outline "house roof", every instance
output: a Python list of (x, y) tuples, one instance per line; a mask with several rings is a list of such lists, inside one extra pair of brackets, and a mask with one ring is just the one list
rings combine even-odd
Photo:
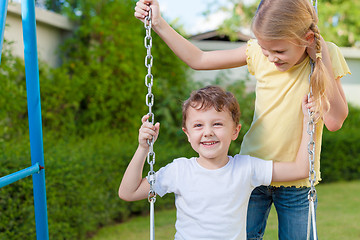
[[(230, 37), (224, 34), (221, 34), (217, 31), (219, 30), (214, 30), (210, 31), (198, 34), (191, 36), (190, 37), (191, 40), (195, 40), (199, 41), (206, 40), (226, 41), (230, 41)], [(251, 37), (251, 36), (238, 32), (238, 38), (237, 42), (247, 42)]]

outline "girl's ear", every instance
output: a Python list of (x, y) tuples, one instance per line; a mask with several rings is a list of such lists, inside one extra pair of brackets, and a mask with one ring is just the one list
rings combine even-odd
[(315, 35), (313, 31), (309, 30), (311, 31), (308, 31), (305, 35), (305, 39), (308, 43), (309, 46), (313, 43), (315, 39)]

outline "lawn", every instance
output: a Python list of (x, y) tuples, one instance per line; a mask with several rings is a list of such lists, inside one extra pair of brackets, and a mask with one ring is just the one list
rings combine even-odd
[[(355, 181), (351, 182), (326, 184), (321, 184), (317, 186), (318, 196), (317, 227), (318, 235), (318, 239), (335, 240), (360, 239), (360, 181)], [(115, 225), (102, 228), (91, 240), (116, 240), (120, 239), (135, 240), (149, 239), (149, 219), (146, 215), (145, 217), (136, 217), (125, 223)], [(168, 240), (173, 239), (175, 231), (174, 225), (175, 221), (175, 210), (158, 211), (155, 215), (156, 229), (156, 240)], [(277, 239), (277, 226), (276, 213), (273, 209), (270, 214), (264, 239)]]

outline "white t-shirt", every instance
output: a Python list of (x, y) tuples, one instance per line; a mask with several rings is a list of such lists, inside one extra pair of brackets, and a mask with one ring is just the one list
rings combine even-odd
[(229, 161), (224, 167), (215, 170), (211, 170), (204, 168), (197, 163), (196, 158), (189, 159), (185, 158), (175, 159), (173, 162), (162, 168), (156, 174), (156, 181), (154, 187), (155, 192), (161, 197), (167, 193), (175, 193), (175, 203), (177, 210), (176, 231), (175, 240), (217, 240), (221, 239), (230, 240), (242, 240), (246, 239), (246, 220), (248, 203), (252, 190), (256, 187), (262, 185), (270, 185), (272, 177), (272, 161), (266, 161), (246, 155), (237, 155), (233, 157), (229, 156)]

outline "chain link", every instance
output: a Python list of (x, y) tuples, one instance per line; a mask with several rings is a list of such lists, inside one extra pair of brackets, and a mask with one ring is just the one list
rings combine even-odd
[[(316, 124), (314, 118), (314, 113), (309, 110), (308, 111), (309, 117), (310, 119), (307, 126), (307, 132), (310, 136), (310, 139), (308, 143), (309, 163), (309, 176), (310, 188), (309, 195), (308, 197), (310, 201), (315, 201), (316, 197), (315, 183), (316, 181), (316, 172), (314, 167), (315, 161), (315, 157), (316, 153), (315, 149), (316, 145), (314, 140), (315, 134)], [(309, 83), (313, 72), (315, 63), (311, 60), (310, 63), (311, 67), (311, 71), (309, 75)], [(310, 82), (310, 91), (308, 95), (309, 99), (312, 95), (312, 87)]]
[[(314, 204), (316, 200), (316, 191), (315, 187), (316, 179), (316, 173), (314, 165), (315, 163), (315, 158), (316, 152), (315, 150), (316, 144), (314, 140), (316, 129), (316, 124), (314, 119), (315, 117), (314, 115), (315, 113), (308, 110), (308, 114), (310, 119), (307, 126), (307, 132), (310, 136), (310, 139), (308, 143), (309, 163), (309, 175), (310, 189), (308, 193), (309, 207), (308, 221), (307, 236), (307, 240), (311, 239), (310, 238), (310, 234), (311, 224), (312, 222), (313, 238), (315, 240), (317, 239), (315, 213), (315, 209)], [(314, 61), (310, 58), (310, 62), (311, 70), (309, 76), (309, 80), (310, 88), (308, 96), (308, 99), (313, 96), (312, 92), (311, 77), (313, 73), (315, 65)]]
[[(147, 73), (145, 77), (145, 85), (148, 89), (148, 93), (146, 95), (146, 104), (149, 109), (148, 114), (149, 118), (148, 121), (154, 124), (154, 113), (152, 112), (152, 108), (154, 104), (154, 95), (152, 92), (153, 80), (153, 76), (151, 70), (153, 63), (153, 57), (151, 53), (152, 43), (151, 30), (152, 26), (151, 15), (152, 13), (150, 8), (149, 15), (145, 18), (144, 25), (146, 31), (146, 35), (144, 39), (144, 45), (147, 50), (147, 54), (145, 58), (145, 65), (147, 68)], [(148, 173), (148, 181), (150, 185), (150, 190), (148, 196), (148, 202), (156, 202), (156, 194), (154, 190), (153, 191), (153, 186), (155, 182), (155, 173), (154, 169), (155, 159), (155, 152), (153, 151), (154, 139), (153, 137), (152, 141), (148, 140), (149, 147), (149, 151), (147, 157), (147, 162), (149, 165), (150, 169)]]

